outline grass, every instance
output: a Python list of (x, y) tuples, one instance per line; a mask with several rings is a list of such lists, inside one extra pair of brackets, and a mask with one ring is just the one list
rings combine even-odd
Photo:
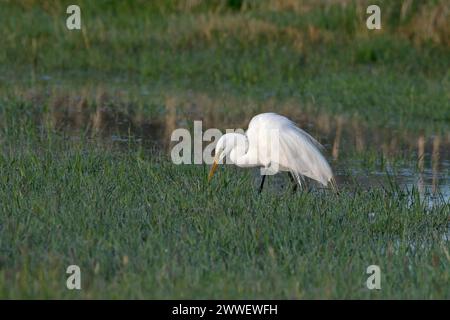
[[(277, 111), (312, 124), (311, 133), (330, 132), (342, 121), (344, 134), (361, 136), (360, 147), (347, 160), (358, 160), (367, 172), (386, 162), (384, 149), (405, 147), (388, 161), (395, 166), (408, 160), (404, 155), (416, 150), (418, 137), (439, 136), (441, 145), (448, 145), (450, 116), (448, 6), (445, 1), (381, 1), (383, 30), (370, 32), (365, 27), (365, 2), (347, 1), (151, 1), (81, 1), (83, 31), (68, 31), (65, 27), (65, 9), (69, 1), (2, 1), (0, 13), (2, 46), (0, 53), (0, 298), (10, 298), (450, 298), (449, 284), (450, 245), (448, 239), (449, 203), (444, 201), (431, 208), (415, 189), (405, 191), (395, 184), (381, 188), (342, 188), (340, 196), (322, 191), (292, 194), (268, 180), (270, 188), (258, 196), (255, 176), (250, 171), (222, 167), (211, 184), (206, 184), (207, 166), (174, 166), (164, 151), (154, 148), (155, 138), (167, 143), (170, 132), (177, 127), (190, 127), (193, 120), (204, 119), (204, 127), (245, 128), (247, 119), (259, 111)], [(67, 291), (65, 270), (70, 263), (82, 267), (82, 291)], [(382, 269), (381, 291), (370, 291), (365, 286), (367, 266), (377, 264)], [(123, 137), (125, 141), (112, 141), (111, 134)]]
[[(292, 298), (449, 298), (449, 243), (442, 239), (448, 225), (448, 204), (429, 208), (420, 199), (417, 192), (402, 193), (374, 189), (369, 192), (345, 190), (338, 196), (327, 193), (297, 193), (268, 191), (258, 196), (252, 177), (247, 171), (221, 170), (211, 185), (206, 184), (206, 168), (201, 166), (175, 166), (163, 156), (158, 157), (137, 147), (132, 147), (126, 152), (107, 146), (93, 145), (86, 141), (70, 142), (60, 137), (45, 137), (42, 144), (36, 141), (22, 141), (23, 146), (5, 145), (0, 160), (1, 176), (0, 193), (2, 225), (0, 236), (1, 259), (0, 295), (5, 298)], [(65, 288), (65, 268), (71, 264), (78, 264), (82, 271), (82, 291), (72, 292)], [(376, 292), (365, 289), (366, 269), (371, 264), (378, 264), (382, 271), (382, 290)]]
[[(372, 126), (421, 128), (430, 132), (447, 130), (450, 117), (449, 92), (449, 77), (450, 63), (446, 19), (441, 20), (439, 15), (448, 15), (444, 1), (408, 1), (409, 5), (388, 1), (382, 2), (384, 22), (382, 31), (367, 31), (365, 24), (365, 7), (361, 3), (349, 1), (331, 4), (314, 4), (307, 0), (293, 12), (286, 1), (262, 1), (261, 5), (245, 1), (241, 10), (234, 10), (235, 6), (205, 5), (195, 2), (175, 1), (163, 5), (158, 2), (153, 5), (137, 1), (127, 4), (115, 1), (93, 4), (89, 1), (80, 1), (83, 18), (83, 31), (68, 31), (65, 26), (65, 2), (6, 1), (0, 17), (4, 26), (0, 32), (3, 42), (0, 58), (4, 76), (0, 88), (5, 90), (17, 84), (30, 87), (40, 84), (45, 86), (64, 85), (72, 92), (80, 82), (90, 87), (104, 85), (107, 91), (114, 92), (108, 87), (119, 82), (122, 89), (142, 87), (155, 95), (168, 94), (174, 91), (193, 91), (214, 96), (218, 93), (249, 99), (258, 104), (271, 97), (279, 101), (295, 99), (300, 106), (311, 104), (313, 108), (336, 114), (356, 115)], [(154, 95), (144, 97), (148, 103), (155, 103)], [(41, 81), (42, 77), (51, 77), (50, 81)], [(236, 109), (225, 104), (224, 109)], [(428, 30), (426, 36), (419, 32)]]

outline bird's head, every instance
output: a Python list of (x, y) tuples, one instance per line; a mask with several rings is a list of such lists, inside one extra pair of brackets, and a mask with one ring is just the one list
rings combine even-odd
[(247, 146), (247, 139), (245, 135), (237, 133), (229, 133), (220, 137), (216, 145), (215, 150), (215, 155), (211, 169), (208, 177), (208, 181), (211, 180), (218, 165), (224, 158), (229, 156), (232, 151), (242, 151), (238, 153), (245, 153)]

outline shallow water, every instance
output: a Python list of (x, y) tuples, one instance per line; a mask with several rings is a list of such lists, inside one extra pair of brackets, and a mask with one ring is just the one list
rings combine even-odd
[[(359, 122), (325, 114), (321, 114), (314, 117), (293, 117), (294, 121), (324, 145), (326, 155), (334, 171), (338, 185), (365, 189), (374, 188), (386, 188), (392, 180), (403, 188), (416, 188), (422, 197), (431, 204), (438, 202), (450, 202), (450, 133), (438, 135), (429, 135), (408, 131), (373, 128), (365, 127)], [(131, 142), (140, 144), (149, 149), (157, 148), (169, 153), (171, 145), (170, 136), (173, 130), (180, 127), (189, 128), (192, 133), (192, 125), (195, 115), (191, 119), (179, 118), (175, 115), (169, 115), (162, 119), (152, 118), (141, 114), (117, 112), (105, 107), (89, 112), (85, 106), (79, 103), (75, 109), (57, 109), (39, 120), (53, 123), (56, 129), (72, 135), (78, 135), (83, 132), (108, 144), (128, 146)], [(226, 127), (220, 124), (216, 125), (223, 133)], [(209, 129), (203, 125), (203, 131)], [(209, 128), (213, 126), (209, 120)]]

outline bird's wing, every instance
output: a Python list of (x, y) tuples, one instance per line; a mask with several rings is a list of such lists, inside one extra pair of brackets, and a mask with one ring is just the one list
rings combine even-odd
[(267, 112), (269, 113), (264, 113), (254, 116), (251, 120), (249, 124), (248, 130), (255, 128), (257, 130), (264, 128), (265, 129), (273, 129), (277, 128), (281, 130), (283, 128), (287, 127), (291, 127), (295, 128), (301, 132), (304, 137), (308, 139), (316, 146), (321, 150), (325, 149), (317, 140), (305, 131), (301, 129), (292, 121), (286, 117), (272, 112)]
[[(301, 185), (301, 176), (305, 176), (318, 181), (326, 186), (333, 177), (332, 171), (328, 163), (320, 151), (323, 147), (310, 135), (298, 127), (291, 121), (287, 118), (273, 113), (265, 113), (254, 117), (251, 121), (247, 133), (250, 146), (258, 145), (258, 153), (262, 163), (274, 162), (278, 162), (282, 169), (290, 171), (297, 179)], [(270, 142), (267, 136), (273, 136), (273, 130), (278, 131), (279, 147), (278, 157), (274, 159), (272, 154), (267, 158), (267, 150), (271, 149)]]
[(304, 131), (292, 124), (279, 131), (279, 137), (280, 143), (279, 147), (280, 151), (279, 155), (280, 161), (280, 165), (286, 168), (293, 173), (296, 177), (299, 183), (302, 183), (299, 174), (318, 181), (326, 186), (333, 177), (332, 171), (327, 161), (322, 154), (319, 149), (320, 144)]

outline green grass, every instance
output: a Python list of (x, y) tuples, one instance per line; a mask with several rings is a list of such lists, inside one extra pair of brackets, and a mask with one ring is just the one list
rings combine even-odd
[[(114, 92), (110, 86), (119, 84), (122, 89), (143, 88), (158, 95), (169, 95), (174, 91), (194, 91), (215, 97), (217, 94), (247, 99), (258, 105), (270, 98), (280, 101), (293, 98), (300, 106), (308, 105), (325, 112), (359, 117), (371, 126), (401, 126), (415, 130), (419, 128), (431, 132), (448, 130), (450, 115), (449, 77), (450, 57), (445, 19), (428, 17), (435, 13), (444, 12), (445, 1), (415, 1), (401, 12), (401, 1), (380, 1), (383, 12), (383, 29), (379, 31), (367, 31), (365, 24), (364, 2), (347, 1), (347, 5), (331, 4), (311, 4), (308, 0), (297, 10), (282, 9), (274, 10), (270, 3), (278, 1), (248, 2), (244, 9), (235, 11), (235, 5), (200, 5), (187, 9), (184, 1), (172, 1), (166, 4), (135, 1), (125, 4), (118, 1), (81, 1), (83, 31), (68, 31), (65, 26), (65, 1), (57, 2), (23, 0), (19, 2), (7, 1), (0, 11), (2, 47), (0, 62), (4, 76), (0, 81), (0, 92), (8, 93), (8, 88), (19, 86), (32, 87), (40, 84), (46, 87), (65, 86), (70, 93), (81, 84), (90, 87), (103, 86), (105, 91)], [(236, 106), (224, 103), (223, 109), (236, 110)], [(144, 98), (151, 104), (156, 102), (153, 96)], [(39, 80), (44, 76), (51, 76), (51, 81)]]
[[(130, 147), (127, 152), (83, 141), (74, 143), (57, 136), (46, 137), (40, 142), (25, 138), (21, 146), (5, 144), (0, 159), (0, 211), (2, 231), (0, 235), (0, 296), (11, 298), (337, 298), (449, 298), (449, 243), (443, 241), (442, 236), (447, 231), (449, 204), (428, 208), (415, 191), (406, 193), (373, 189), (369, 192), (343, 190), (339, 196), (328, 193), (297, 193), (269, 190), (258, 196), (255, 183), (249, 172), (222, 168), (209, 186), (206, 181), (206, 166), (175, 166), (163, 156), (156, 156), (137, 147)], [(82, 272), (82, 291), (72, 292), (65, 288), (65, 268), (71, 264), (80, 265)], [(373, 263), (382, 269), (382, 290), (373, 292), (365, 288), (366, 268)]]
[[(250, 116), (262, 111), (277, 111), (297, 118), (309, 113), (311, 118), (327, 115), (333, 125), (339, 115), (363, 132), (382, 132), (376, 139), (364, 141), (364, 149), (339, 158), (343, 161), (359, 160), (363, 170), (371, 171), (387, 161), (395, 167), (407, 162), (406, 152), (415, 155), (418, 134), (441, 136), (442, 145), (447, 145), (450, 119), (450, 55), (446, 22), (446, 1), (411, 1), (407, 8), (399, 1), (381, 1), (383, 30), (371, 32), (365, 28), (365, 2), (345, 1), (345, 5), (316, 1), (275, 1), (202, 1), (190, 8), (185, 1), (81, 1), (83, 32), (65, 29), (65, 8), (71, 1), (0, 1), (0, 195), (0, 298), (449, 298), (450, 243), (443, 238), (448, 231), (449, 203), (443, 202), (430, 207), (417, 190), (403, 190), (395, 185), (366, 190), (342, 189), (338, 196), (328, 192), (296, 193), (278, 189), (269, 177), (269, 188), (259, 196), (254, 173), (230, 167), (221, 168), (211, 184), (206, 184), (207, 166), (173, 165), (165, 152), (151, 148), (157, 138), (129, 128), (115, 128), (123, 117), (153, 128), (166, 143), (170, 126), (190, 127), (193, 120), (205, 119), (205, 127), (233, 128), (245, 127)], [(390, 129), (406, 148), (389, 160), (380, 150), (384, 130)], [(66, 290), (66, 267), (74, 263), (82, 267), (82, 291)], [(382, 273), (381, 291), (370, 291), (365, 286), (367, 266), (380, 265)], [(107, 121), (113, 122), (111, 133), (129, 137), (129, 142), (112, 142)], [(95, 116), (104, 109), (111, 119)]]

